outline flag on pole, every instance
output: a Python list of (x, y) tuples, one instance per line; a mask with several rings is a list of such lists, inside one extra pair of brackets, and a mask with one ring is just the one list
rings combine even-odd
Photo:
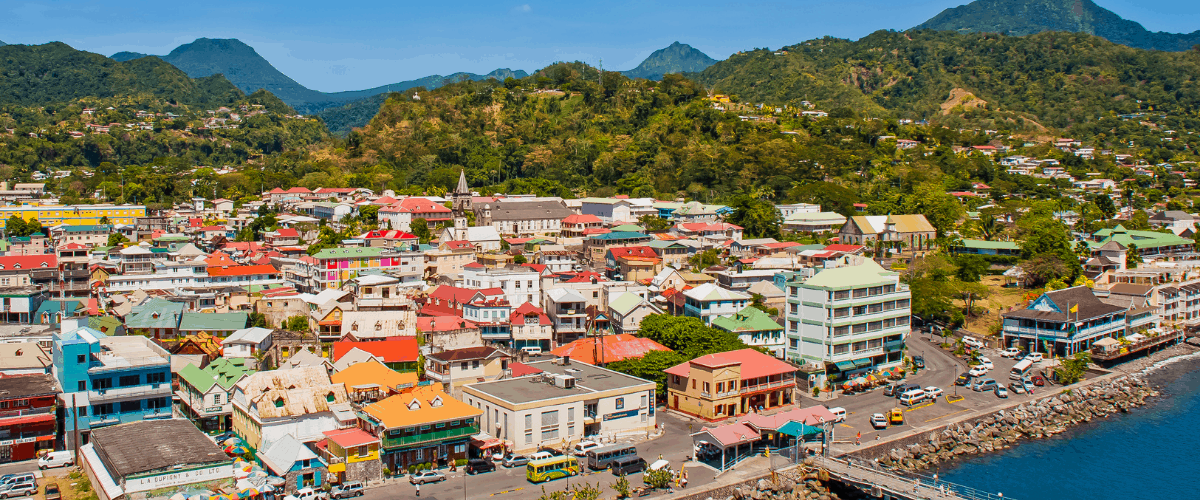
[(1078, 313), (1078, 304), (1075, 305), (1070, 307), (1069, 312), (1072, 313)]

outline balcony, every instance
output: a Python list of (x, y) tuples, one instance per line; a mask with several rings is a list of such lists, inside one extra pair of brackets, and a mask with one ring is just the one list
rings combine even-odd
[(777, 381), (761, 384), (743, 387), (738, 390), (738, 393), (742, 395), (760, 391), (784, 387), (788, 387), (794, 385), (794, 379), (787, 379), (785, 380)]
[(402, 447), (421, 443), (466, 437), (479, 433), (479, 427), (475, 425), (452, 429), (448, 429), (440, 431), (426, 432), (409, 436), (390, 437), (385, 435), (383, 442), (384, 448), (391, 448)]
[(173, 394), (169, 383), (165, 382), (151, 386), (142, 385), (127, 387), (118, 387), (92, 390), (88, 393), (91, 403), (135, 400), (158, 397), (168, 397)]

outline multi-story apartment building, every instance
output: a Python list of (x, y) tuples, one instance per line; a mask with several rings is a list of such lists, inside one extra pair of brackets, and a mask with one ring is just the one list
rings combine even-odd
[(23, 255), (21, 256), (0, 256), (0, 288), (9, 287), (33, 286), (48, 291), (51, 287), (51, 283), (58, 280), (58, 264), (56, 255)]
[(796, 367), (753, 349), (746, 349), (705, 355), (664, 370), (667, 375), (668, 407), (675, 410), (709, 421), (738, 416), (754, 411), (759, 412), (790, 404), (794, 401), (795, 377)]
[(549, 317), (553, 326), (557, 342), (561, 345), (566, 338), (575, 339), (583, 336), (587, 328), (586, 320), (587, 316), (586, 310), (587, 300), (579, 293), (569, 288), (554, 288), (547, 291), (545, 295), (546, 313)]
[(357, 276), (361, 272), (367, 270), (376, 270), (419, 278), (424, 269), (424, 256), (421, 252), (402, 251), (398, 249), (377, 247), (352, 247), (350, 248), (327, 248), (312, 256), (317, 260), (315, 280), (319, 289), (330, 289), (339, 288), (345, 282)]
[(447, 392), (457, 395), (461, 387), (467, 384), (499, 379), (506, 372), (511, 357), (504, 352), (491, 346), (478, 346), (444, 351), (431, 354), (426, 357), (426, 377), (430, 380), (442, 384)]
[(62, 442), (68, 450), (75, 446), (74, 434), (78, 432), (80, 445), (86, 443), (91, 429), (116, 424), (156, 418), (172, 418), (172, 380), (169, 353), (148, 338), (136, 335), (112, 337), (88, 327), (68, 328), (72, 322), (64, 322), (64, 331), (53, 335), (52, 358), (52, 372), (63, 391), (59, 397), (64, 416), (60, 430), (63, 434)]
[(685, 298), (684, 315), (699, 318), (706, 324), (711, 324), (713, 318), (719, 316), (732, 316), (751, 304), (752, 297), (746, 293), (725, 289), (711, 282), (683, 292)]
[(56, 441), (55, 422), (55, 409), (56, 395), (60, 392), (53, 376), (44, 373), (0, 378), (0, 429), (0, 462), (15, 462), (36, 459), (40, 450), (54, 450)]
[(480, 266), (468, 266), (463, 270), (462, 277), (463, 286), (476, 289), (499, 288), (503, 291), (509, 303), (514, 306), (529, 302), (541, 307), (541, 278), (539, 272), (532, 268), (524, 266), (509, 266), (502, 268), (484, 268)]
[(449, 241), (440, 243), (437, 249), (430, 250), (425, 252), (425, 279), (432, 279), (440, 276), (461, 273), (465, 266), (474, 262), (476, 250), (470, 241), (463, 240), (461, 241)]
[(28, 221), (37, 219), (43, 227), (62, 225), (99, 225), (102, 221), (108, 224), (134, 224), (138, 217), (146, 217), (146, 207), (141, 205), (21, 205), (0, 207), (0, 228), (4, 225), (9, 218), (15, 215)]
[(354, 427), (356, 420), (344, 384), (332, 384), (325, 368), (320, 365), (253, 373), (235, 384), (233, 392), (232, 429), (249, 446), (257, 450), (288, 435), (303, 443), (315, 442), (323, 438), (323, 432)]
[(826, 268), (807, 280), (788, 282), (785, 332), (788, 338), (787, 359), (800, 363), (812, 362), (833, 364), (842, 375), (870, 369), (878, 370), (881, 365), (894, 365), (902, 362), (902, 347), (910, 329), (911, 295), (908, 286), (900, 283), (898, 273), (884, 269), (872, 260), (848, 256), (842, 267)]
[(178, 372), (179, 386), (176, 396), (180, 398), (181, 410), (204, 431), (224, 431), (230, 429), (232, 412), (232, 394), (235, 384), (256, 371), (247, 367), (247, 360), (243, 358), (218, 358), (202, 369), (193, 364), (189, 364)]

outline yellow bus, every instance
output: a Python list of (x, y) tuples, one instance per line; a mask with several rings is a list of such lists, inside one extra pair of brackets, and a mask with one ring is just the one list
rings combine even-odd
[(536, 483), (553, 480), (573, 475), (580, 474), (582, 470), (576, 458), (572, 456), (555, 456), (547, 458), (530, 461), (527, 465), (526, 472), (526, 477), (528, 481)]

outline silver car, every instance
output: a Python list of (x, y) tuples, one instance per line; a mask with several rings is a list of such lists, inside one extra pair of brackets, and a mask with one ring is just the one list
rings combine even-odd
[(529, 459), (522, 455), (511, 455), (504, 458), (501, 463), (504, 467), (508, 468), (519, 467), (523, 467), (529, 463)]
[(410, 476), (410, 484), (423, 484), (439, 482), (447, 480), (445, 474), (439, 471), (431, 470), (424, 470), (426, 471), (417, 472)]
[(35, 482), (12, 482), (0, 486), (0, 499), (5, 499), (20, 496), (28, 496), (36, 494), (38, 492), (38, 488)]

